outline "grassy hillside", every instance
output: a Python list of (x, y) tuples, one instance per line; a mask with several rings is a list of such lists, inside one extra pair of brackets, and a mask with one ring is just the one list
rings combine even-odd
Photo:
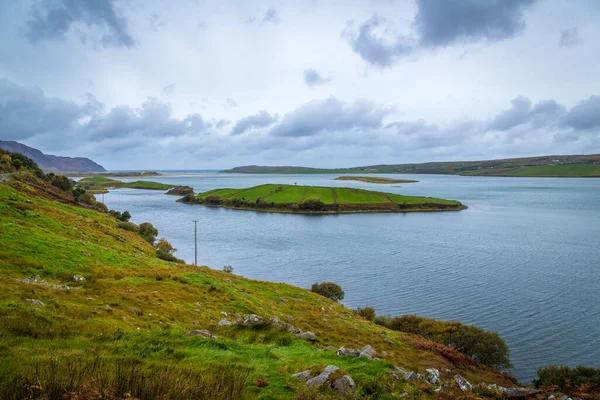
[(101, 176), (85, 177), (78, 181), (76, 186), (78, 187), (94, 193), (107, 193), (109, 188), (129, 188), (153, 190), (167, 190), (172, 188), (172, 185), (165, 184), (149, 181), (142, 181), (126, 182)]
[[(510, 386), (514, 383), (509, 377), (482, 366), (458, 352), (415, 335), (401, 333), (377, 326), (337, 303), (309, 291), (285, 284), (254, 281), (221, 271), (160, 260), (149, 243), (107, 214), (70, 204), (68, 197), (59, 198), (47, 183), (31, 176), (15, 176), (0, 184), (0, 398), (97, 399), (89, 393), (106, 390), (118, 398), (131, 396), (143, 399), (166, 398), (336, 398), (331, 390), (307, 388), (303, 381), (291, 377), (292, 373), (310, 369), (320, 371), (325, 365), (336, 365), (352, 376), (357, 384), (357, 395), (375, 398), (394, 398), (402, 393), (411, 392), (410, 398), (434, 398), (433, 389), (421, 380), (414, 382), (392, 379), (390, 373), (396, 366), (421, 372), (430, 367), (441, 369), (444, 380), (458, 373), (474, 383), (484, 382)], [(220, 319), (236, 320), (237, 315), (257, 314), (267, 320), (275, 316), (299, 329), (316, 333), (316, 342), (309, 342), (271, 324), (218, 326)], [(338, 356), (326, 346), (360, 348), (368, 344), (376, 348), (380, 360)], [(208, 329), (217, 339), (185, 335), (188, 331)]]
[(600, 177), (600, 153), (591, 155), (556, 155), (533, 157), (474, 161), (459, 161), (380, 165), (363, 166), (348, 168), (329, 169), (285, 166), (280, 167), (250, 166), (238, 167), (221, 172), (235, 173), (269, 173), (292, 174), (315, 174), (366, 173), (373, 174), (377, 173), (402, 174), (441, 174), (464, 175), (509, 176), (534, 176), (575, 177)]
[(181, 201), (192, 203), (199, 203), (203, 205), (277, 212), (320, 213), (383, 212), (440, 211), (454, 211), (467, 208), (458, 201), (427, 197), (408, 196), (351, 188), (339, 188), (270, 184), (266, 184), (249, 188), (239, 189), (216, 189), (201, 193), (196, 196), (188, 196)]
[(405, 183), (412, 183), (419, 182), (416, 180), (400, 179), (396, 179), (384, 177), (368, 176), (356, 176), (352, 175), (350, 176), (341, 176), (334, 179), (335, 180), (341, 180), (360, 181), (370, 183), (382, 184)]

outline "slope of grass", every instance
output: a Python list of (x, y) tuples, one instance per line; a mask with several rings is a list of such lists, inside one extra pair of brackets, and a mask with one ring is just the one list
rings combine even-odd
[(326, 204), (331, 204), (335, 203), (334, 188), (320, 187), (309, 187), (306, 194), (304, 200), (312, 199), (316, 199), (321, 201)]
[[(0, 184), (0, 398), (24, 398), (15, 390), (46, 391), (55, 388), (58, 394), (47, 398), (63, 398), (61, 390), (84, 390), (86, 384), (107, 385), (121, 398), (127, 393), (142, 399), (156, 398), (170, 393), (173, 400), (195, 389), (198, 398), (295, 398), (308, 390), (302, 382), (290, 377), (293, 372), (335, 364), (350, 373), (358, 384), (358, 394), (364, 395), (374, 386), (398, 394), (411, 389), (420, 391), (419, 384), (389, 381), (388, 375), (395, 365), (422, 372), (426, 367), (448, 368), (475, 383), (482, 381), (510, 386), (512, 381), (502, 374), (481, 366), (462, 354), (419, 337), (385, 329), (363, 319), (341, 305), (309, 291), (285, 284), (254, 281), (217, 270), (165, 262), (155, 257), (155, 249), (135, 233), (118, 228), (116, 219), (102, 213), (61, 203), (41, 196), (42, 182), (37, 182), (35, 187), (9, 181)], [(217, 325), (225, 312), (232, 321), (236, 313), (261, 315), (264, 319), (276, 316), (303, 330), (315, 332), (319, 340), (312, 344), (268, 325), (223, 327)], [(369, 343), (385, 356), (380, 361), (337, 356), (333, 350), (316, 351), (329, 345), (359, 348)], [(184, 336), (192, 329), (209, 329), (217, 336), (216, 340)], [(85, 281), (75, 282), (73, 275), (85, 276)], [(156, 381), (165, 383), (162, 387), (147, 386)], [(223, 390), (232, 390), (232, 395), (221, 397)], [(22, 281), (38, 275), (40, 280)], [(327, 390), (322, 396), (335, 397)], [(231, 377), (223, 384), (221, 376)], [(231, 386), (239, 380), (243, 385)]]
[(359, 189), (341, 188), (336, 188), (337, 198), (338, 203), (361, 204), (378, 204), (387, 203), (390, 201), (384, 193), (364, 190)]
[(556, 165), (530, 166), (507, 168), (489, 168), (462, 173), (463, 175), (482, 176), (504, 176), (527, 177), (600, 177), (600, 164), (570, 164), (566, 165)]

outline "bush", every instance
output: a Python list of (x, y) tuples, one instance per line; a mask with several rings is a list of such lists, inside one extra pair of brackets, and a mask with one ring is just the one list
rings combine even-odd
[(569, 393), (574, 389), (580, 392), (587, 393), (596, 393), (600, 392), (600, 368), (580, 366), (573, 368), (566, 366), (549, 365), (549, 366), (537, 368), (537, 377), (533, 382), (536, 387), (551, 386), (557, 386), (563, 391)]
[(134, 224), (130, 222), (118, 222), (117, 225), (118, 228), (129, 231), (133, 232), (137, 232), (138, 231), (138, 227)]
[(173, 254), (177, 249), (172, 246), (165, 238), (161, 238), (158, 242), (155, 247), (156, 249), (156, 253), (157, 257), (166, 261), (174, 262), (183, 263), (183, 260), (177, 259)]
[(391, 318), (381, 317), (374, 318), (376, 323), (393, 330), (410, 333), (422, 336), (432, 341), (446, 345), (472, 358), (479, 363), (497, 369), (507, 369), (512, 367), (510, 363), (508, 347), (502, 338), (496, 332), (488, 332), (476, 326), (466, 325), (456, 321), (450, 322), (420, 317), (412, 315)]
[(299, 209), (303, 210), (312, 211), (319, 211), (324, 209), (325, 208), (325, 204), (321, 201), (316, 199), (309, 199), (298, 204)]
[(223, 271), (227, 273), (233, 273), (233, 267), (230, 265), (226, 265), (223, 267)]
[(357, 314), (362, 317), (369, 321), (373, 322), (375, 320), (376, 314), (374, 308), (368, 306), (363, 309), (360, 308), (356, 310)]
[(338, 301), (343, 300), (344, 296), (344, 292), (342, 288), (338, 285), (334, 283), (330, 282), (325, 282), (321, 283), (314, 283), (311, 288), (311, 291), (333, 300), (337, 302)]
[(152, 245), (154, 245), (156, 238), (158, 235), (158, 231), (152, 224), (148, 222), (145, 222), (141, 224), (140, 223), (138, 231), (139, 235)]

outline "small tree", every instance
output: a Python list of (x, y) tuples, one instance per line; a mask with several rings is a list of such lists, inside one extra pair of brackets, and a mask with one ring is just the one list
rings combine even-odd
[(160, 238), (155, 247), (156, 249), (156, 254), (158, 258), (168, 261), (179, 262), (180, 260), (176, 258), (173, 254), (177, 249), (172, 246), (165, 238)]
[(139, 231), (139, 235), (152, 245), (154, 245), (154, 243), (158, 234), (158, 230), (150, 223), (149, 222), (145, 222), (141, 224), (140, 223), (138, 233)]
[(376, 313), (373, 307), (368, 306), (364, 308), (359, 308), (356, 310), (357, 314), (366, 319), (372, 322), (375, 320), (376, 314)]
[(124, 222), (128, 222), (130, 220), (131, 216), (131, 214), (126, 209), (121, 215), (119, 219)]
[(223, 271), (229, 273), (233, 273), (233, 267), (230, 265), (226, 265), (223, 267)]
[(311, 291), (333, 300), (337, 302), (338, 301), (343, 300), (344, 296), (344, 292), (342, 288), (338, 285), (334, 283), (330, 282), (325, 282), (321, 283), (314, 283), (311, 288)]
[(20, 170), (23, 164), (21, 160), (19, 159), (13, 159), (12, 161), (12, 165), (16, 170)]

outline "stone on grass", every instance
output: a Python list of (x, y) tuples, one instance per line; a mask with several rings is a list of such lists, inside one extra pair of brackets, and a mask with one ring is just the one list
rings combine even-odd
[(371, 345), (367, 345), (362, 348), (361, 347), (361, 352), (369, 355), (372, 357), (374, 357), (377, 353), (377, 352)]
[(232, 323), (225, 318), (224, 318), (218, 322), (218, 326), (230, 326)]
[(261, 317), (254, 314), (248, 314), (250, 315), (245, 315), (243, 319), (243, 324), (246, 325), (250, 325), (259, 324), (264, 322), (264, 319)]
[(336, 380), (332, 383), (332, 388), (338, 392), (341, 396), (347, 396), (353, 393), (356, 389), (356, 385), (352, 378), (348, 375), (344, 375)]
[(434, 385), (438, 384), (440, 381), (440, 375), (438, 370), (434, 368), (430, 368), (432, 369), (426, 369), (425, 374), (425, 379), (429, 384)]
[(319, 387), (326, 383), (328, 380), (330, 374), (335, 371), (339, 369), (337, 366), (327, 366), (323, 371), (322, 373), (308, 380), (306, 384), (307, 387)]
[(41, 300), (37, 299), (27, 299), (27, 301), (35, 305), (42, 306), (40, 307), (45, 307), (45, 305)]
[(292, 377), (305, 381), (306, 381), (311, 378), (312, 372), (311, 370), (307, 370), (305, 371), (300, 372), (293, 374), (292, 373)]
[(337, 351), (337, 355), (342, 356), (353, 356), (357, 357), (360, 355), (360, 351), (356, 349), (349, 348), (342, 346)]
[(308, 332), (304, 332), (297, 334), (297, 337), (304, 340), (310, 341), (312, 342), (317, 341), (317, 337), (313, 332), (307, 331)]
[(85, 281), (85, 277), (77, 275), (74, 275), (73, 277), (74, 281), (78, 282), (82, 282)]
[(472, 385), (463, 377), (459, 375), (454, 375), (454, 380), (461, 390), (462, 391), (468, 391), (472, 390)]
[(212, 339), (217, 339), (217, 337), (213, 335), (210, 331), (204, 329), (202, 330), (193, 330), (185, 334), (187, 335), (184, 336), (199, 336)]

